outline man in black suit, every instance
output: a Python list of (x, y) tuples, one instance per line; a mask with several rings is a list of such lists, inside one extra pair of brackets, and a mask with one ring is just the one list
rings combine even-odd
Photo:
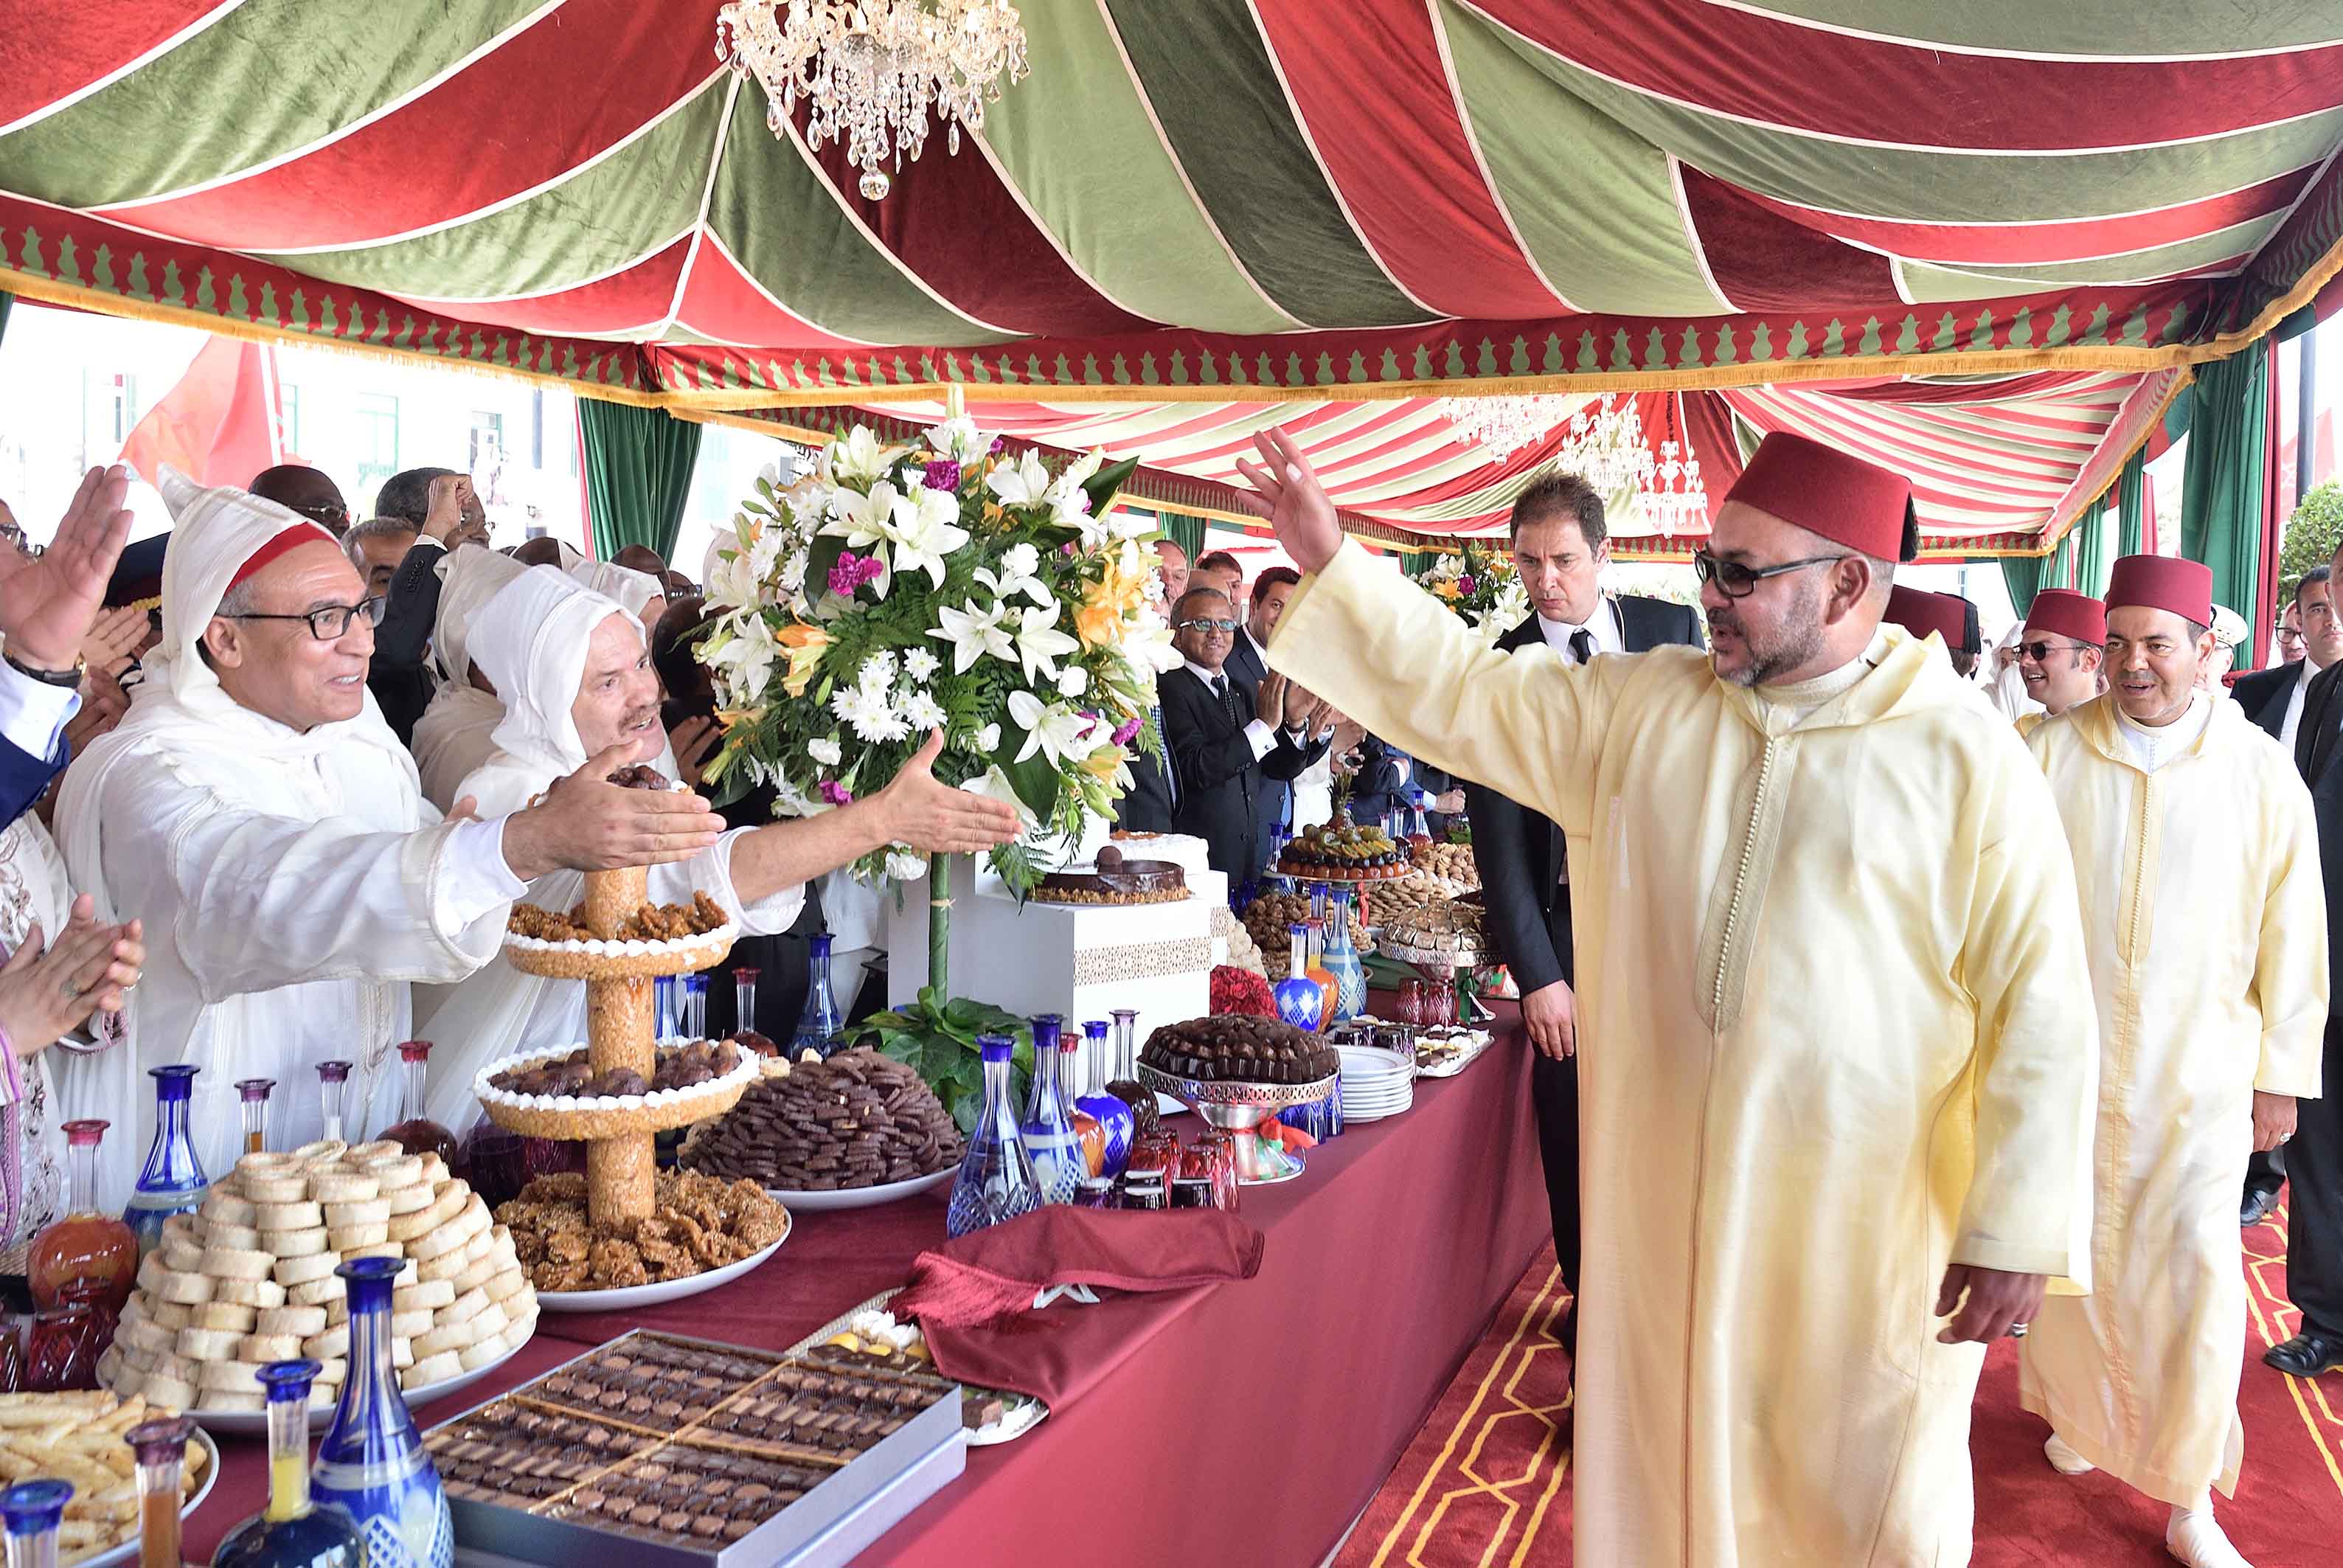
[[(2238, 678), (2230, 693), (2247, 718), (2291, 749), (2295, 747), (2308, 690), (2318, 673), (2343, 657), (2343, 629), (2332, 600), (2332, 568), (2320, 564), (2298, 581), (2291, 608), (2302, 629), (2305, 658)], [(2262, 1221), (2275, 1207), (2288, 1172), (2284, 1150), (2252, 1154), (2241, 1201), (2241, 1226), (2250, 1227)]]
[[(1579, 1273), (1578, 1096), (1572, 939), (1566, 847), (1552, 820), (1469, 781), (1464, 788), (1473, 836), (1473, 850), (1494, 943), (1521, 991), (1523, 1014), (1534, 1045), (1533, 1088), (1558, 1260), (1564, 1284), (1575, 1297)], [(1598, 579), (1610, 556), (1603, 502), (1592, 486), (1574, 475), (1551, 475), (1529, 486), (1515, 503), (1511, 520), (1514, 562), (1534, 612), (1495, 644), (1502, 650), (1550, 646), (1566, 661), (1581, 665), (1600, 655), (1633, 653), (1665, 644), (1704, 645), (1696, 612), (1690, 607), (1649, 598), (1605, 596)], [(1574, 1354), (1575, 1299), (1564, 1328), (1564, 1342)]]
[[(1225, 668), (1230, 678), (1257, 699), (1260, 684), (1268, 672), (1264, 651), (1268, 640), (1286, 604), (1298, 589), (1301, 576), (1291, 568), (1273, 567), (1264, 569), (1253, 581), (1247, 615), (1232, 643)], [(1292, 785), (1283, 779), (1266, 779), (1255, 801), (1256, 819), (1255, 844), (1265, 859), (1271, 849), (1276, 827), (1292, 822)], [(1305, 746), (1305, 767), (1325, 753), (1331, 724), (1324, 735), (1311, 734)]]
[(1268, 780), (1291, 780), (1312, 759), (1304, 739), (1324, 706), (1272, 673), (1260, 683), (1257, 698), (1227, 674), (1225, 668), (1238, 627), (1228, 599), (1215, 588), (1191, 588), (1174, 608), (1174, 644), (1185, 659), (1184, 668), (1162, 676), (1158, 689), (1179, 803), (1174, 820), (1176, 831), (1207, 840), (1210, 865), (1237, 883), (1257, 874), (1264, 849), (1258, 841), (1257, 799)]
[[(2288, 1249), (2288, 1293), (2301, 1313), (2300, 1332), (2266, 1352), (2265, 1362), (2292, 1375), (2310, 1377), (2343, 1364), (2343, 991), (2331, 997), (2322, 1064), (2322, 1098), (2299, 1101), (2297, 1130), (2283, 1150), (2292, 1195)], [(2335, 660), (2313, 677), (2304, 690), (2294, 743), (2296, 759), (2313, 797), (2328, 919), (2330, 973), (2343, 967), (2343, 660)], [(2331, 631), (2334, 622), (2331, 599), (2319, 622)], [(2313, 620), (2306, 600), (2305, 643), (2312, 637)], [(2335, 573), (2319, 586), (2331, 589)]]

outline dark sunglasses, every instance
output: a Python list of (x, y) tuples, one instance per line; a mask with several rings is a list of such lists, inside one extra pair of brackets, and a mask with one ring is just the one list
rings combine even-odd
[(1195, 618), (1176, 623), (1179, 628), (1233, 634), (1240, 623), (1233, 619), (1219, 619)]
[(2079, 651), (2093, 645), (2078, 643), (2052, 643), (2046, 641), (2029, 641), (2017, 644), (2017, 651), (2038, 663), (2046, 662), (2049, 654), (2054, 650), (2063, 648)]
[(1714, 583), (1727, 598), (1741, 599), (1753, 593), (1760, 581), (1815, 566), (1829, 565), (1849, 558), (1845, 554), (1808, 558), (1763, 568), (1754, 568), (1717, 558), (1704, 549), (1695, 552), (1692, 560), (1697, 578), (1704, 585)]

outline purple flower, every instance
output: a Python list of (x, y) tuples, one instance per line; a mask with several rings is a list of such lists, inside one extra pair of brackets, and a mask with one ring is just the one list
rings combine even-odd
[(989, 455), (998, 454), (1005, 448), (1005, 437), (995, 437), (987, 451)]
[(822, 779), (818, 787), (818, 793), (831, 805), (842, 807), (850, 804), (853, 799), (852, 793), (832, 779)]
[(1077, 546), (1074, 541), (1069, 540), (1061, 546), (1061, 554), (1068, 557), (1073, 557), (1077, 552)]
[(1460, 576), (1457, 581), (1457, 587), (1460, 592), (1469, 594), (1475, 590), (1476, 579), (1469, 575)]
[(1143, 720), (1135, 717), (1125, 721), (1115, 729), (1111, 736), (1112, 742), (1118, 746), (1127, 745), (1142, 727)]
[(860, 586), (874, 579), (880, 574), (881, 567), (876, 556), (858, 556), (850, 550), (842, 552), (830, 569), (828, 581), (830, 590), (840, 598), (850, 598)]
[(930, 461), (924, 471), (924, 486), (930, 489), (950, 492), (957, 490), (960, 478), (960, 465), (956, 461), (940, 458)]

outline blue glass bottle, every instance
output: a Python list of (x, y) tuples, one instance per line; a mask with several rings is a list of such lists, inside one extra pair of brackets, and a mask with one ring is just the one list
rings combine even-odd
[(1308, 977), (1306, 946), (1307, 924), (1298, 921), (1289, 924), (1290, 954), (1288, 977), (1273, 988), (1273, 998), (1279, 1017), (1291, 1025), (1315, 1033), (1322, 1019), (1325, 997), (1321, 983)]
[(156, 1084), (156, 1130), (147, 1158), (123, 1217), (137, 1239), (141, 1259), (161, 1244), (163, 1226), (174, 1215), (195, 1212), (202, 1203), (209, 1187), (190, 1136), (188, 1115), (193, 1080), (200, 1070), (194, 1065), (176, 1064), (149, 1070)]
[(1085, 1092), (1076, 1098), (1073, 1109), (1096, 1120), (1104, 1136), (1104, 1161), (1100, 1174), (1111, 1178), (1121, 1175), (1127, 1164), (1136, 1122), (1131, 1107), (1106, 1088), (1111, 1079), (1108, 1020), (1095, 1019), (1085, 1023)]
[(370, 1256), (344, 1262), (335, 1271), (345, 1282), (349, 1344), (346, 1379), (337, 1406), (318, 1450), (310, 1489), (313, 1502), (340, 1509), (357, 1524), (365, 1543), (367, 1568), (450, 1568), (455, 1543), (451, 1517), (439, 1477), (406, 1404), (394, 1368), (390, 1322), (393, 1284), (405, 1263), (400, 1260)]
[(7, 1568), (58, 1568), (58, 1532), (65, 1507), (74, 1494), (75, 1487), (64, 1480), (38, 1479), (14, 1485), (0, 1493), (0, 1519), (5, 1519)]
[(1031, 1020), (1034, 1056), (1031, 1090), (1019, 1134), (1031, 1165), (1042, 1203), (1071, 1203), (1088, 1172), (1078, 1133), (1063, 1096), (1060, 1034), (1062, 1020), (1056, 1014), (1042, 1014)]
[(313, 1360), (270, 1362), (259, 1373), (266, 1395), (270, 1471), (269, 1494), (264, 1511), (236, 1526), (222, 1540), (212, 1559), (212, 1568), (361, 1568), (366, 1560), (364, 1540), (350, 1517), (337, 1508), (316, 1506), (311, 1497), (307, 1414), (310, 1389), (321, 1365)]
[(1012, 1103), (1010, 1071), (1014, 1042), (1009, 1035), (986, 1034), (978, 1036), (984, 1077), (984, 1102), (952, 1189), (947, 1217), (948, 1235), (958, 1237), (1036, 1210), (1041, 1201), (1032, 1166), (1021, 1141)]
[(1364, 968), (1352, 938), (1350, 908), (1352, 894), (1349, 889), (1334, 889), (1331, 894), (1332, 910), (1329, 919), (1325, 948), (1321, 957), (1322, 966), (1334, 978), (1338, 990), (1332, 1017), (1338, 1021), (1355, 1018), (1366, 1010), (1366, 982)]
[(844, 1024), (833, 994), (830, 970), (832, 936), (827, 932), (813, 935), (809, 940), (811, 950), (809, 988), (791, 1043), (790, 1054), (794, 1058), (809, 1048), (826, 1057), (837, 1049)]

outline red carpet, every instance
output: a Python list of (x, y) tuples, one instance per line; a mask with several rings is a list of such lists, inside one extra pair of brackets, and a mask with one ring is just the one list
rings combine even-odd
[[(1566, 1302), (1550, 1249), (1531, 1266), (1338, 1554), (1333, 1568), (1565, 1568), (1572, 1561), (1568, 1364), (1554, 1337)], [(2255, 1568), (2299, 1568), (2343, 1561), (2343, 1372), (2308, 1385), (2264, 1367), (2260, 1352), (2294, 1332), (2295, 1313), (2283, 1296), (2286, 1211), (2243, 1237), (2251, 1304), (2240, 1408), (2246, 1426), (2246, 1458), (2237, 1498), (2216, 1502), (2226, 1532)], [(1989, 1354), (1972, 1429), (1977, 1488), (1976, 1568), (2170, 1568), (2161, 1540), (2166, 1510), (2106, 1476), (2059, 1477), (2041, 1456), (2045, 1423), (2018, 1408), (2016, 1346), (2005, 1343)]]

